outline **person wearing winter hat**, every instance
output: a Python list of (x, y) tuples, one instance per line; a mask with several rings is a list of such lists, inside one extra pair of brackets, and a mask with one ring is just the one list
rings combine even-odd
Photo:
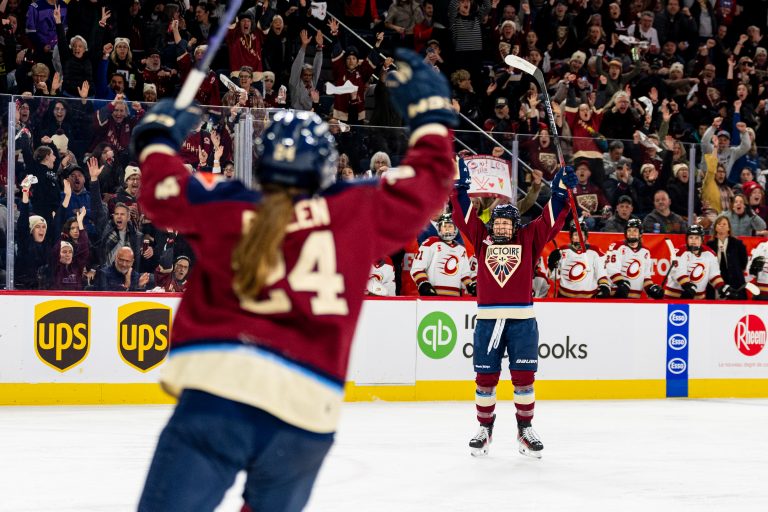
[(742, 190), (748, 202), (748, 206), (752, 209), (753, 212), (765, 221), (768, 222), (768, 207), (766, 207), (765, 198), (765, 190), (760, 184), (755, 181), (747, 181), (742, 186)]
[(50, 240), (46, 239), (48, 223), (42, 216), (30, 214), (30, 203), (29, 188), (22, 187), (22, 200), (19, 206), (19, 219), (17, 223), (16, 237), (18, 250), (15, 260), (15, 270), (14, 289), (40, 289), (40, 283), (37, 272), (48, 264), (51, 247)]

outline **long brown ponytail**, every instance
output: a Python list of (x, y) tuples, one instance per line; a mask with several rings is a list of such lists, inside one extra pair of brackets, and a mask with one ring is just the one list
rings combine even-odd
[(293, 203), (290, 191), (281, 187), (266, 194), (255, 219), (251, 223), (249, 228), (239, 241), (233, 253), (232, 260), (232, 266), (234, 273), (234, 287), (241, 296), (256, 298), (265, 285), (270, 272), (275, 268), (281, 256), (280, 247), (285, 237), (287, 226), (292, 219), (293, 213)]

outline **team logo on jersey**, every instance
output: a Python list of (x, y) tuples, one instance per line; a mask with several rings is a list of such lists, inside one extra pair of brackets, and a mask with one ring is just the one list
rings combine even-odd
[(689, 275), (691, 281), (695, 283), (699, 282), (705, 277), (706, 271), (704, 263), (697, 263), (692, 266)]
[(568, 279), (572, 282), (577, 282), (582, 280), (586, 278), (587, 274), (587, 267), (583, 262), (577, 261), (573, 263), (568, 272)]
[(34, 337), (36, 354), (44, 364), (62, 373), (81, 363), (87, 356), (90, 346), (90, 307), (86, 304), (80, 302), (67, 300), (54, 300), (35, 305), (35, 328)]
[(443, 261), (443, 266), (442, 273), (445, 275), (451, 276), (455, 275), (458, 271), (459, 263), (458, 257), (454, 255), (450, 255)]
[(500, 287), (504, 287), (506, 283), (519, 266), (522, 254), (521, 255), (522, 247), (519, 245), (494, 245), (488, 246), (485, 257), (485, 264)]
[(642, 265), (640, 261), (636, 259), (632, 259), (627, 266), (626, 272), (626, 276), (631, 279), (637, 278), (640, 274), (641, 269)]

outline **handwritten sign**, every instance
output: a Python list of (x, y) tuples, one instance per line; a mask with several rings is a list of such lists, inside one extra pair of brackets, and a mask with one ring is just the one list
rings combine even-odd
[(497, 197), (512, 198), (512, 193), (510, 167), (507, 161), (494, 157), (486, 155), (470, 155), (463, 159), (469, 173), (471, 182), (468, 193), (470, 196), (483, 197)]

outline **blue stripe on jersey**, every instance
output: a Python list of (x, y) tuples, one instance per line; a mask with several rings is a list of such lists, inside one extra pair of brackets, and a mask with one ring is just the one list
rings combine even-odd
[(229, 180), (222, 178), (215, 178), (211, 180), (210, 186), (206, 185), (195, 177), (191, 177), (188, 182), (187, 193), (187, 198), (191, 204), (202, 204), (221, 201), (234, 201), (254, 203), (260, 202), (262, 195), (258, 192), (247, 188), (243, 183), (238, 180)]
[(287, 368), (292, 371), (303, 375), (318, 382), (318, 383), (331, 389), (340, 394), (344, 392), (344, 384), (331, 379), (297, 363), (280, 356), (276, 353), (254, 345), (248, 345), (228, 343), (214, 343), (212, 344), (201, 344), (187, 345), (173, 348), (169, 353), (169, 357), (174, 357), (175, 355), (186, 354), (194, 352), (243, 352), (243, 355), (259, 357)]

